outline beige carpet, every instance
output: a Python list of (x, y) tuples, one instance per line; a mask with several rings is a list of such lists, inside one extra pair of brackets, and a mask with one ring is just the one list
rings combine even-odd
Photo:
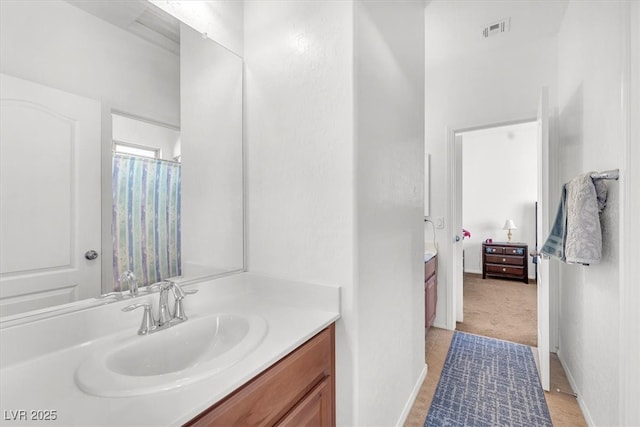
[(526, 284), (518, 281), (494, 279), (482, 279), (481, 275), (469, 274), (464, 274), (464, 311), (463, 322), (456, 324), (456, 330), (524, 344), (533, 347), (537, 347), (537, 286), (533, 284)]

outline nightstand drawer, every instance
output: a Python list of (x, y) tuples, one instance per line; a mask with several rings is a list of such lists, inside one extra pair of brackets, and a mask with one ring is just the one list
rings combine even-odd
[(498, 247), (492, 246), (490, 247), (486, 247), (485, 250), (487, 254), (503, 254), (504, 252), (504, 248), (502, 247)]
[(514, 255), (524, 255), (525, 251), (524, 248), (516, 248), (510, 247), (506, 247), (505, 246), (503, 254)]
[(524, 267), (519, 267), (506, 265), (502, 265), (486, 264), (486, 269), (487, 273), (498, 274), (508, 275), (512, 275), (522, 277), (524, 271)]
[(525, 261), (523, 256), (498, 255), (492, 255), (486, 254), (486, 262), (496, 264), (505, 264), (523, 266)]

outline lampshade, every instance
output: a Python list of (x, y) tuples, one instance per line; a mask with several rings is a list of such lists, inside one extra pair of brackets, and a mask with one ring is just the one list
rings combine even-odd
[(504, 225), (503, 230), (514, 230), (518, 228), (516, 226), (512, 219), (507, 219)]

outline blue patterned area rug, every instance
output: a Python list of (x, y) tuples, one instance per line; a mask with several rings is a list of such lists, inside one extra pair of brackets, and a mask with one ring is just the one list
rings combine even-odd
[(460, 332), (455, 332), (434, 397), (425, 422), (425, 427), (440, 426), (552, 426), (548, 409), (537, 371), (531, 347), (523, 345)]

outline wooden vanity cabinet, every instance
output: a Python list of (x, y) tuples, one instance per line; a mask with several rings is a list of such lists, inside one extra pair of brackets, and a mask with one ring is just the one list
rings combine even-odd
[(289, 426), (293, 427), (314, 426), (335, 426), (335, 327), (331, 325), (227, 397), (185, 424), (185, 426)]
[(425, 263), (425, 335), (434, 322), (436, 314), (437, 290), (437, 254)]

